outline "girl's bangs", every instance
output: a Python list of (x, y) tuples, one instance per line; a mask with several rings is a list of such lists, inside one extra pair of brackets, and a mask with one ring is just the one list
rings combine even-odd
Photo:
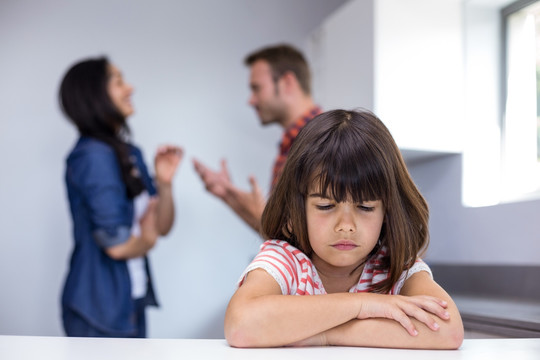
[(343, 158), (336, 154), (337, 156), (321, 158), (319, 162), (313, 163), (312, 170), (307, 172), (311, 175), (308, 182), (309, 188), (303, 189), (302, 193), (315, 192), (326, 198), (332, 199), (338, 202), (348, 201), (352, 201), (356, 203), (362, 203), (367, 201), (384, 200), (387, 181), (381, 165), (376, 161), (371, 161), (363, 157), (352, 157)]

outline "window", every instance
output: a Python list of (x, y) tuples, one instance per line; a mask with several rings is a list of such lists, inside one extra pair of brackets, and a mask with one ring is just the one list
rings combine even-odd
[(504, 202), (536, 198), (540, 197), (540, 1), (522, 0), (511, 4), (501, 10), (503, 33), (503, 100), (504, 104), (502, 134), (502, 187), (501, 201)]

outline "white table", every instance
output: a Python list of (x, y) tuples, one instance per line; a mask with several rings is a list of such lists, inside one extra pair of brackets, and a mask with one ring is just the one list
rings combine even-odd
[(491, 360), (497, 359), (514, 360), (540, 360), (540, 338), (518, 339), (475, 339), (465, 340), (461, 348), (455, 351), (409, 350), (348, 347), (277, 348), (271, 349), (238, 349), (229, 347), (225, 340), (185, 339), (113, 339), (19, 336), (0, 336), (0, 360), (27, 360), (31, 359), (50, 360), (130, 360), (151, 359), (155, 360), (182, 359), (211, 359), (258, 360), (262, 359), (283, 360), (295, 359), (310, 360), (378, 360), (382, 359), (419, 360), (425, 359), (434, 360), (458, 359)]

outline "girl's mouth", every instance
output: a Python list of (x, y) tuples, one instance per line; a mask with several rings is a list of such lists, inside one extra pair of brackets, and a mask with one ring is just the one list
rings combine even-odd
[(338, 250), (346, 251), (355, 249), (357, 246), (355, 243), (349, 240), (342, 240), (332, 245), (332, 247), (333, 247)]

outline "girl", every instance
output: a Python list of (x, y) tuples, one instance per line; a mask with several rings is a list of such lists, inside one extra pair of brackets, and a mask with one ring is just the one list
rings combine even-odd
[(175, 146), (165, 146), (159, 149), (154, 159), (157, 188), (149, 175), (140, 150), (126, 141), (129, 130), (126, 120), (134, 111), (131, 102), (132, 86), (125, 81), (120, 71), (105, 58), (85, 60), (75, 65), (66, 73), (60, 88), (60, 104), (65, 114), (78, 129), (80, 137), (67, 159), (67, 166), (65, 178), (73, 223), (75, 247), (71, 257), (70, 267), (62, 295), (63, 323), (67, 336), (118, 337), (146, 337), (145, 305), (157, 305), (146, 255), (155, 244), (158, 236), (167, 234), (173, 225), (174, 209), (172, 194), (172, 180), (182, 157), (182, 150)]
[[(389, 131), (373, 113), (336, 110), (320, 114), (304, 128), (294, 143), (282, 174), (266, 205), (262, 219), (262, 229), (266, 238), (272, 239), (263, 244), (259, 253), (245, 271), (227, 309), (225, 320), (225, 335), (230, 345), (237, 347), (258, 347), (320, 345), (457, 349), (463, 341), (463, 326), (456, 306), (447, 293), (433, 281), (429, 267), (417, 257), (426, 249), (428, 242), (428, 207), (411, 179), (398, 149)], [(282, 295), (320, 295), (316, 296), (286, 296)]]

